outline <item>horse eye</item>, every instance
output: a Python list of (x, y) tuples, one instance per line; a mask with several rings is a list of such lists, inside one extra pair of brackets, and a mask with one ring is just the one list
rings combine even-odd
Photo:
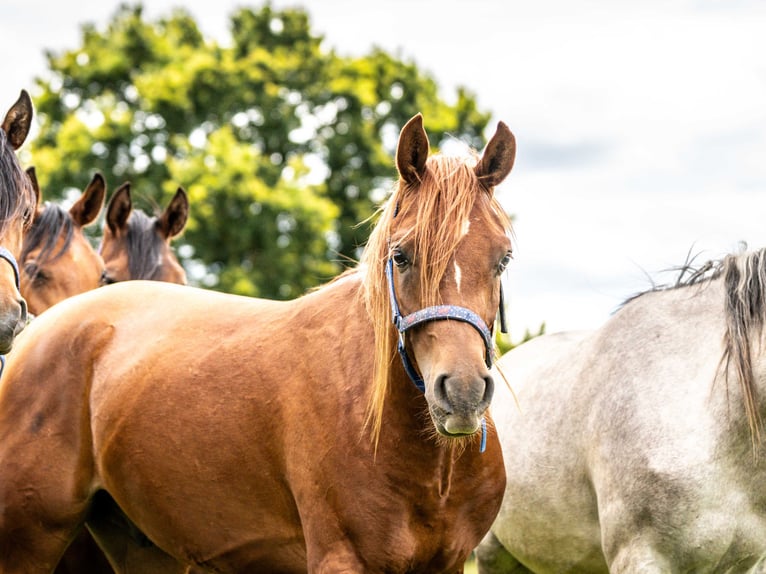
[(402, 269), (406, 268), (410, 263), (408, 258), (400, 248), (396, 247), (393, 251), (392, 256), (393, 261), (397, 268)]
[(43, 284), (49, 280), (48, 275), (40, 268), (36, 262), (31, 261), (24, 264), (24, 273), (30, 280), (34, 285), (39, 285)]
[(112, 284), (117, 282), (117, 281), (113, 279), (108, 275), (106, 270), (104, 270), (101, 275), (100, 282), (101, 286), (106, 285)]
[(511, 250), (508, 250), (497, 266), (498, 274), (502, 274), (505, 271), (511, 260), (513, 258)]

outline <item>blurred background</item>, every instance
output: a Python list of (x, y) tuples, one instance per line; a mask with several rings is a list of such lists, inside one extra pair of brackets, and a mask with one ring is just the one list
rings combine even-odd
[(766, 247), (766, 21), (766, 4), (753, 0), (538, 1), (313, 0), (260, 3), (154, 0), (143, 5), (91, 0), (70, 3), (36, 0), (10, 0), (0, 6), (0, 33), (4, 41), (0, 106), (6, 111), (23, 87), (32, 94), (36, 113), (34, 132), (19, 154), (25, 166), (34, 164), (46, 199), (77, 197), (97, 169), (106, 175), (109, 194), (124, 181), (131, 180), (138, 207), (164, 205), (179, 185), (189, 192), (192, 216), (184, 236), (174, 244), (195, 285), (250, 295), (291, 298), (335, 275), (356, 258), (370, 228), (364, 222), (386, 196), (395, 175), (392, 158), (398, 130), (409, 117), (422, 111), (432, 145), (450, 153), (464, 153), (467, 146), (480, 149), (502, 119), (517, 136), (516, 168), (496, 192), (516, 223), (514, 257), (506, 284), (511, 337), (516, 340), (531, 332), (597, 327), (631, 294), (674, 279), (671, 270), (695, 254), (699, 263), (743, 247)]

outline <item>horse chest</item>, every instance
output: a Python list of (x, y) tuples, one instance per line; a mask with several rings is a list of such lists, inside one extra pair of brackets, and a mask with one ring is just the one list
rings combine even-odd
[[(324, 566), (358, 561), (363, 572), (456, 572), (489, 527), (500, 505), (504, 486), (504, 473), (493, 443), (491, 451), (479, 456), (464, 452), (462, 458), (451, 453), (440, 463), (423, 464), (424, 457), (406, 456), (400, 448), (398, 457), (390, 458), (380, 451), (376, 460), (356, 468), (347, 457), (344, 463), (336, 459), (323, 470), (336, 469), (330, 478), (301, 487), (294, 485), (298, 493), (296, 498), (308, 556)], [(432, 454), (436, 447), (430, 444)]]

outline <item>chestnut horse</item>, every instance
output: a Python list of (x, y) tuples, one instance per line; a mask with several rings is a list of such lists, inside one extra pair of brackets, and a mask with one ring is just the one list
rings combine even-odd
[(163, 212), (156, 216), (149, 216), (142, 211), (133, 209), (130, 191), (130, 183), (126, 182), (116, 190), (107, 207), (106, 222), (100, 251), (105, 263), (102, 284), (107, 284), (134, 279), (144, 279), (186, 284), (185, 272), (175, 256), (169, 243), (182, 232), (187, 222), (189, 210), (189, 202), (185, 191), (180, 186)]
[[(189, 564), (219, 572), (420, 572), (457, 573), (491, 524), (501, 503), (505, 484), (502, 454), (488, 411), (492, 395), (492, 329), (500, 301), (500, 277), (510, 258), (510, 222), (492, 192), (511, 170), (515, 154), (515, 138), (502, 122), (477, 161), (429, 154), (429, 141), (418, 114), (401, 130), (396, 159), (400, 179), (373, 232), (358, 267), (294, 301), (266, 301), (155, 281), (122, 282), (75, 296), (49, 309), (27, 328), (10, 360), (0, 392), (0, 573), (49, 572), (84, 523), (95, 536), (119, 571), (131, 570), (134, 558), (143, 570), (184, 572)], [(400, 340), (402, 361), (395, 361)]]
[[(130, 191), (130, 183), (126, 182), (115, 191), (108, 204), (104, 232), (99, 251), (104, 259), (88, 246), (100, 263), (97, 275), (88, 274), (88, 289), (125, 280), (147, 279), (186, 284), (186, 275), (170, 247), (170, 240), (181, 233), (187, 221), (189, 208), (186, 192), (180, 187), (162, 214), (151, 218), (142, 211), (133, 209)], [(87, 530), (83, 529), (67, 551), (56, 570), (56, 574), (75, 574), (86, 571), (93, 573), (100, 572), (108, 573), (112, 572), (101, 551)], [(75, 295), (77, 291), (70, 291), (66, 296)], [(102, 192), (100, 208), (105, 198)], [(85, 270), (79, 269), (80, 275)]]
[(32, 224), (25, 234), (20, 258), (21, 278), (21, 292), (27, 302), (29, 312), (37, 315), (65, 298), (99, 287), (104, 263), (83, 232), (83, 228), (95, 221), (104, 205), (106, 190), (104, 178), (97, 172), (78, 200), (67, 210), (61, 206), (50, 202), (43, 202), (34, 166), (26, 169), (37, 196), (37, 206)]
[(24, 327), (27, 321), (27, 305), (20, 292), (18, 264), (16, 260), (21, 252), (23, 232), (31, 221), (34, 212), (35, 198), (31, 183), (14, 153), (24, 142), (30, 130), (33, 112), (32, 102), (27, 92), (22, 90), (18, 99), (8, 111), (0, 127), (0, 260), (0, 316), (0, 355), (9, 352), (16, 336)]

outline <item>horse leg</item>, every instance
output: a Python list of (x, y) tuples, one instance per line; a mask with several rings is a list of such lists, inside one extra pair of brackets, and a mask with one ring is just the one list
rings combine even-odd
[(613, 546), (605, 542), (606, 556), (610, 574), (624, 574), (638, 572), (649, 574), (658, 574), (673, 571), (673, 564), (666, 558), (664, 554), (656, 549), (654, 545), (637, 535), (627, 544), (623, 544), (616, 548), (616, 552), (610, 552)]
[(766, 574), (766, 554), (762, 555), (756, 563), (749, 569), (747, 574)]
[(497, 538), (491, 530), (485, 536), (475, 551), (477, 565), (479, 574), (506, 574), (515, 573), (522, 574), (531, 572), (512, 556)]
[(323, 550), (320, 558), (309, 546), (308, 551), (308, 574), (363, 574), (366, 570), (364, 565), (358, 557), (354, 548), (348, 541), (342, 540), (332, 543)]
[(155, 545), (136, 527), (107, 493), (100, 490), (94, 497), (93, 508), (87, 520), (88, 529), (103, 550), (116, 574), (184, 574), (197, 572), (182, 564)]
[(30, 574), (52, 572), (66, 549), (82, 526), (89, 507), (89, 489), (92, 478), (91, 465), (80, 457), (77, 447), (72, 448), (72, 438), (64, 433), (40, 432), (34, 421), (30, 422), (19, 416), (16, 421), (11, 421), (0, 412), (0, 572), (7, 574), (21, 573)]
[(63, 512), (53, 519), (48, 512), (42, 511), (44, 503), (39, 500), (37, 491), (29, 487), (11, 495), (7, 492), (3, 493), (1, 505), (2, 511), (0, 522), (2, 529), (0, 536), (0, 571), (4, 574), (28, 574), (43, 573), (48, 574), (53, 571), (77, 530), (84, 510), (75, 508)]
[(114, 570), (109, 563), (104, 554), (93, 538), (88, 530), (84, 528), (70, 545), (67, 549), (53, 574), (81, 574), (84, 572), (91, 574), (114, 574)]

